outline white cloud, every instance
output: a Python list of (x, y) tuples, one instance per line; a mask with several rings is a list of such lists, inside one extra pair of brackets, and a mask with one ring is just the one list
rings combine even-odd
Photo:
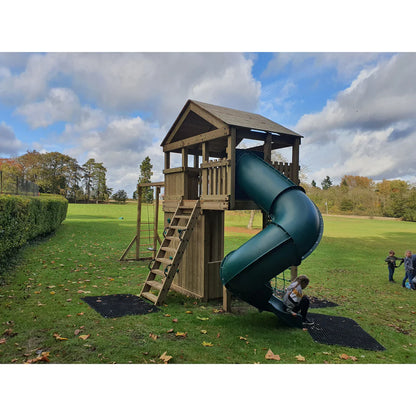
[(17, 139), (13, 130), (13, 129), (4, 122), (0, 122), (0, 154), (7, 158), (12, 156), (16, 156), (21, 149), (22, 145), (21, 141)]
[(412, 149), (416, 134), (416, 86), (413, 80), (416, 69), (416, 54), (399, 54), (371, 69), (363, 70), (347, 89), (339, 93), (336, 99), (328, 101), (320, 113), (303, 115), (294, 129), (304, 136), (302, 154), (306, 156), (307, 164), (313, 172), (311, 176), (315, 176), (315, 180), (320, 180), (327, 175), (339, 178), (346, 174), (367, 176), (374, 179), (393, 178), (403, 175), (415, 176), (416, 170)]
[(24, 116), (27, 122), (32, 128), (45, 127), (61, 121), (65, 121), (70, 122), (80, 117), (81, 107), (79, 100), (75, 93), (71, 90), (67, 88), (52, 88), (49, 92), (45, 99), (39, 102), (24, 104), (16, 109), (17, 113)]

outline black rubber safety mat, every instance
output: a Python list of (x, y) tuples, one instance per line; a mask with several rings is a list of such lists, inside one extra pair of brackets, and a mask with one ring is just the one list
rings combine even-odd
[(110, 295), (94, 297), (90, 296), (81, 299), (105, 318), (114, 318), (129, 315), (141, 315), (158, 311), (160, 309), (137, 296), (128, 294), (119, 294), (117, 295)]
[(310, 308), (318, 308), (335, 307), (339, 305), (335, 303), (327, 300), (325, 299), (319, 299), (315, 297), (308, 297), (310, 301)]
[(382, 351), (386, 349), (366, 332), (353, 320), (349, 318), (312, 313), (308, 313), (308, 319), (314, 322), (314, 325), (307, 328), (314, 341), (320, 343), (330, 345), (337, 345), (354, 348), (376, 351)]

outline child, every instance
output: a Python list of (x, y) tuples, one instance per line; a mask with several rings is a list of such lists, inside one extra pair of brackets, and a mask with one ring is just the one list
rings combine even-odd
[[(385, 260), (386, 263), (387, 261), (387, 264), (389, 272), (389, 282), (395, 282), (393, 278), (393, 273), (394, 275), (395, 268), (399, 267), (404, 261), (404, 259), (403, 258), (399, 258), (395, 256), (395, 252), (392, 250), (389, 251), (389, 255)], [(397, 260), (401, 260), (401, 261), (398, 267), (396, 264), (396, 261), (399, 261)]]
[(303, 294), (303, 290), (308, 286), (309, 282), (309, 278), (305, 275), (301, 275), (296, 278), (288, 287), (283, 297), (283, 301), (286, 306), (288, 312), (294, 316), (298, 315), (295, 313), (300, 311), (302, 318), (302, 323), (305, 325), (313, 325), (313, 322), (309, 321), (306, 317), (309, 306), (309, 299)]
[(404, 262), (405, 272), (405, 276), (402, 282), (402, 286), (405, 287), (405, 282), (407, 278), (411, 289), (415, 289), (415, 287), (412, 281), (413, 273), (414, 271), (412, 259), (412, 253), (409, 249), (405, 254)]

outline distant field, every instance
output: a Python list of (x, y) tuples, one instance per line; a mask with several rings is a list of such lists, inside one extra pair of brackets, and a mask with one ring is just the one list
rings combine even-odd
[[(299, 355), (305, 358), (305, 363), (416, 363), (416, 293), (402, 288), (400, 284), (389, 284), (384, 259), (391, 248), (400, 256), (407, 248), (416, 251), (416, 223), (370, 219), (324, 216), (325, 227), (322, 242), (299, 268), (299, 272), (308, 275), (312, 281), (307, 294), (339, 303), (339, 307), (318, 309), (314, 312), (353, 318), (366, 331), (385, 347), (386, 351), (376, 352), (315, 343), (307, 332), (285, 327), (273, 314), (239, 306), (235, 313), (222, 313), (222, 301), (205, 303), (170, 291), (161, 312), (106, 320), (82, 301), (81, 297), (111, 294), (138, 294), (148, 272), (147, 263), (137, 262), (120, 263), (118, 259), (135, 234), (136, 204), (82, 205), (70, 204), (67, 218), (57, 232), (24, 248), (18, 256), (16, 265), (7, 272), (3, 272), (0, 290), (0, 363), (21, 363), (45, 356), (53, 363), (160, 363), (163, 352), (172, 357), (168, 363), (297, 363)], [(248, 212), (231, 212), (226, 214), (225, 251), (234, 250), (252, 236), (244, 231), (250, 217)], [(280, 361), (266, 360), (265, 355), (269, 349), (280, 356)], [(396, 281), (401, 282), (404, 273), (403, 266), (396, 271)], [(261, 218), (256, 213), (254, 227), (260, 230)], [(342, 359), (342, 354), (355, 357), (356, 361)], [(153, 215), (150, 207), (149, 220)]]

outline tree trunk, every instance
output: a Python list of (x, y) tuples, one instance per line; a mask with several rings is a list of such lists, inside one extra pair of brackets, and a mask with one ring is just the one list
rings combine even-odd
[(249, 222), (247, 226), (248, 229), (252, 229), (253, 225), (254, 218), (255, 212), (255, 210), (251, 210)]

